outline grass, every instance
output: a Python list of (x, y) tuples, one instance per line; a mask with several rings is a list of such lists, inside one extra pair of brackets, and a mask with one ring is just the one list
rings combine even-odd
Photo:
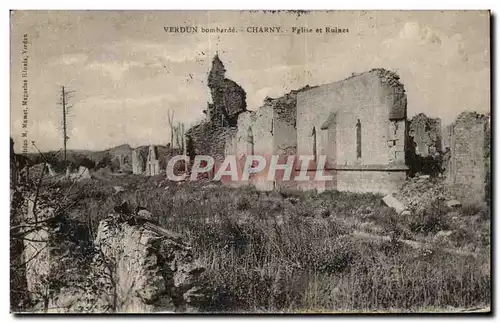
[[(406, 218), (397, 216), (391, 209), (382, 204), (380, 195), (331, 192), (322, 193), (291, 191), (259, 192), (251, 187), (233, 188), (206, 182), (176, 184), (158, 178), (127, 176), (108, 180), (92, 180), (73, 187), (78, 204), (69, 215), (86, 225), (94, 237), (99, 222), (121, 201), (129, 201), (132, 205), (145, 207), (157, 216), (161, 225), (182, 234), (193, 247), (195, 253), (208, 269), (201, 277), (211, 296), (203, 311), (273, 311), (277, 312), (332, 311), (416, 311), (427, 308), (469, 308), (490, 305), (489, 211), (480, 206), (467, 206), (462, 210), (454, 211), (437, 204), (420, 214)], [(394, 237), (391, 241), (377, 242), (355, 239), (351, 234), (354, 229)], [(399, 238), (429, 242), (431, 252), (411, 248), (398, 242)], [(453, 256), (440, 251), (442, 246), (475, 251), (478, 257)], [(453, 231), (447, 239), (436, 242), (435, 236), (442, 230)], [(125, 191), (117, 194), (113, 188), (116, 184), (123, 186)], [(83, 191), (80, 185), (88, 185)]]

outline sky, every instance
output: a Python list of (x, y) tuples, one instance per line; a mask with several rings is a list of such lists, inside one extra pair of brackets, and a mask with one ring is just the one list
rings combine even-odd
[[(167, 144), (171, 138), (167, 112), (174, 110), (174, 121), (194, 125), (204, 118), (203, 110), (211, 99), (206, 80), (213, 56), (218, 53), (226, 68), (226, 76), (241, 85), (247, 94), (247, 110), (257, 110), (266, 96), (277, 97), (306, 85), (317, 85), (334, 82), (374, 68), (385, 68), (398, 72), (407, 92), (409, 117), (421, 112), (433, 117), (440, 117), (444, 124), (451, 123), (461, 111), (475, 111), (485, 113), (490, 111), (490, 41), (489, 13), (484, 11), (317, 11), (308, 13), (217, 11), (14, 11), (11, 15), (11, 133), (18, 151), (22, 142), (22, 63), (23, 35), (28, 34), (28, 123), (28, 138), (42, 151), (57, 150), (62, 147), (62, 110), (59, 104), (61, 85), (72, 91), (68, 121), (68, 149), (100, 150), (126, 143), (133, 147), (151, 144)], [(235, 27), (239, 33), (167, 33), (164, 26), (196, 26), (200, 29)], [(350, 29), (348, 33), (292, 33), (292, 27), (321, 28), (334, 27)], [(282, 33), (247, 33), (245, 28), (252, 27), (280, 26)]]

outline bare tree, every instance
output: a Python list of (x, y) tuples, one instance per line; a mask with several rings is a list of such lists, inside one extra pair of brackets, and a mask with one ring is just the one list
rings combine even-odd
[(174, 110), (169, 110), (168, 113), (168, 120), (170, 128), (170, 135), (171, 133), (170, 140), (171, 148), (173, 148), (174, 140)]
[(185, 149), (185, 124), (180, 122), (174, 123), (174, 111), (170, 110), (168, 114), (168, 119), (170, 128), (171, 136), (170, 142), (173, 149), (175, 147), (180, 149), (183, 150)]
[[(17, 177), (11, 184), (11, 219), (10, 226), (11, 260), (10, 266), (11, 276), (11, 308), (15, 311), (25, 311), (37, 303), (44, 312), (49, 310), (49, 301), (63, 286), (73, 286), (69, 280), (74, 277), (67, 274), (63, 267), (59, 268), (55, 266), (64, 264), (59, 259), (45, 265), (38, 265), (46, 261), (48, 252), (54, 248), (51, 244), (54, 239), (53, 232), (62, 223), (64, 214), (77, 203), (78, 195), (87, 189), (85, 185), (76, 191), (71, 189), (77, 180), (63, 182), (66, 189), (60, 191), (56, 186), (62, 182), (46, 178), (48, 161), (46, 156), (40, 152), (33, 142), (44, 162), (36, 178), (21, 178), (17, 163), (12, 163), (12, 175)], [(28, 290), (27, 274), (29, 269), (30, 277), (37, 276), (38, 282)], [(61, 233), (61, 239), (68, 240), (69, 232), (56, 231)], [(11, 150), (12, 159), (16, 159), (16, 154)], [(38, 268), (48, 268), (41, 271)]]
[(62, 116), (63, 114), (62, 124), (63, 146), (64, 160), (65, 164), (67, 160), (67, 141), (70, 139), (68, 135), (68, 123), (67, 121), (68, 117), (68, 113), (72, 106), (68, 105), (68, 101), (71, 97), (72, 93), (74, 93), (74, 91), (69, 91), (64, 87), (66, 86), (61, 86), (61, 98), (59, 104), (61, 105), (62, 109)]
[[(172, 149), (177, 148), (183, 151), (183, 154), (186, 155), (187, 153), (187, 149), (185, 131), (185, 124), (177, 121), (177, 124), (174, 124), (174, 111), (170, 110), (168, 113), (168, 118), (171, 134), (171, 138), (170, 143)], [(185, 171), (187, 171), (187, 165), (185, 165)]]
[(176, 145), (178, 148), (184, 151), (185, 143), (184, 144), (185, 138), (184, 140), (185, 134), (185, 127), (184, 123), (182, 123), (178, 122), (176, 126), (175, 125), (173, 129), (174, 131), (174, 137)]

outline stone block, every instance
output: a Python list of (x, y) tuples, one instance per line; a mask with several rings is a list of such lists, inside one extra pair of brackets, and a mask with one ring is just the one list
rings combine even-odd
[(401, 214), (406, 209), (405, 205), (395, 198), (392, 194), (387, 194), (389, 195), (384, 196), (383, 200), (386, 205), (396, 210), (397, 214)]

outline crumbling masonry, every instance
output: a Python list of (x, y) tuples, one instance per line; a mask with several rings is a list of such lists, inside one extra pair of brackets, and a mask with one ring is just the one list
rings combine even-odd
[(144, 170), (144, 165), (142, 157), (140, 153), (139, 149), (133, 149), (132, 152), (132, 170), (133, 174), (143, 174)]
[(453, 189), (454, 194), (460, 199), (468, 201), (482, 201), (489, 198), (490, 180), (490, 118), (484, 115), (480, 115), (474, 112), (463, 112), (458, 117), (454, 123), (448, 127), (446, 143), (449, 143), (449, 155), (445, 164), (445, 173), (447, 180)]
[(149, 150), (146, 165), (146, 175), (149, 176), (155, 176), (160, 174), (160, 166), (159, 161), (157, 158), (157, 151), (156, 149), (152, 144), (149, 148)]
[(188, 154), (193, 155), (208, 155), (213, 157), (217, 162), (221, 162), (225, 155), (225, 145), (226, 139), (235, 133), (238, 116), (246, 110), (246, 94), (242, 88), (235, 82), (225, 77), (225, 68), (217, 54), (212, 61), (212, 68), (208, 76), (208, 86), (210, 90), (213, 103), (207, 103), (207, 109), (204, 111), (208, 119), (189, 129), (186, 133), (187, 141), (189, 144)]
[(407, 157), (407, 163), (410, 168), (409, 172), (409, 176), (413, 177), (417, 174), (429, 175), (435, 177), (439, 175), (442, 171), (443, 140), (442, 133), (441, 119), (427, 117), (424, 113), (419, 113), (409, 121), (409, 135), (407, 139), (408, 152)]
[[(279, 163), (286, 163), (288, 156), (296, 155), (297, 145), (296, 120), (297, 106), (297, 94), (311, 88), (307, 86), (301, 89), (292, 91), (279, 98), (265, 98), (263, 106), (256, 111), (247, 111), (239, 115), (237, 131), (227, 139), (225, 153), (227, 155), (236, 155), (240, 175), (242, 172), (247, 155), (255, 155), (264, 156), (269, 163), (270, 155), (279, 155)], [(239, 184), (254, 184), (258, 189), (265, 190), (271, 190), (278, 187), (285, 187), (289, 184), (280, 180), (279, 171), (275, 181), (270, 181), (266, 180), (267, 168), (260, 174), (252, 174), (247, 182), (242, 182)]]
[[(444, 164), (448, 183), (455, 187), (457, 198), (465, 197), (469, 193), (479, 191), (477, 197), (481, 199), (488, 195), (489, 179), (489, 119), (469, 113), (461, 114), (455, 124), (447, 128), (443, 136), (441, 130), (441, 120), (427, 117), (423, 114), (418, 114), (409, 122), (407, 118), (407, 99), (404, 87), (395, 73), (384, 69), (374, 69), (337, 82), (311, 87), (307, 86), (274, 99), (266, 98), (263, 105), (255, 111), (246, 111), (245, 92), (238, 84), (225, 78), (225, 68), (219, 57), (215, 56), (208, 79), (213, 101), (206, 110), (208, 120), (190, 129), (186, 134), (193, 148), (189, 155), (203, 154), (213, 156), (219, 163), (225, 156), (236, 155), (239, 175), (241, 176), (247, 155), (258, 155), (266, 158), (269, 167), (271, 155), (278, 155), (280, 164), (285, 164), (289, 156), (295, 158), (291, 181), (282, 181), (283, 172), (278, 171), (273, 181), (267, 180), (268, 167), (259, 173), (251, 175), (248, 181), (226, 182), (237, 185), (253, 184), (261, 190), (291, 187), (302, 189), (333, 190), (359, 192), (369, 192), (385, 194), (397, 192), (408, 176), (428, 171), (438, 176)], [(307, 166), (309, 178), (313, 179), (320, 170), (333, 180), (294, 181), (302, 165), (298, 162), (298, 156), (312, 156), (313, 160)], [(321, 156), (327, 157), (324, 169), (319, 169)]]
[(280, 155), (280, 163), (284, 163), (288, 156), (297, 156), (306, 155), (315, 157), (308, 167), (308, 176), (313, 180), (318, 170), (318, 158), (322, 155), (326, 156), (324, 174), (334, 176), (332, 181), (293, 181), (293, 177), (297, 175), (301, 166), (296, 159), (291, 182), (281, 182), (282, 176), (279, 172), (274, 181), (267, 181), (267, 170), (250, 178), (250, 182), (263, 190), (296, 185), (300, 189), (316, 189), (320, 191), (330, 189), (364, 192), (390, 193), (397, 190), (398, 186), (405, 180), (408, 168), (405, 164), (405, 140), (407, 132), (406, 119), (406, 97), (404, 88), (396, 74), (382, 69), (376, 69), (338, 82), (314, 87), (308, 86), (277, 99), (266, 99), (264, 106), (254, 112), (246, 112), (239, 115), (237, 133), (228, 140), (225, 153), (237, 154), (239, 160), (243, 160), (246, 155), (254, 154), (266, 157), (269, 162), (270, 155)]
[(422, 157), (433, 156), (442, 152), (441, 119), (437, 118), (428, 118), (424, 113), (419, 113), (410, 120), (409, 129), (409, 135), (413, 140), (415, 144), (415, 153)]

